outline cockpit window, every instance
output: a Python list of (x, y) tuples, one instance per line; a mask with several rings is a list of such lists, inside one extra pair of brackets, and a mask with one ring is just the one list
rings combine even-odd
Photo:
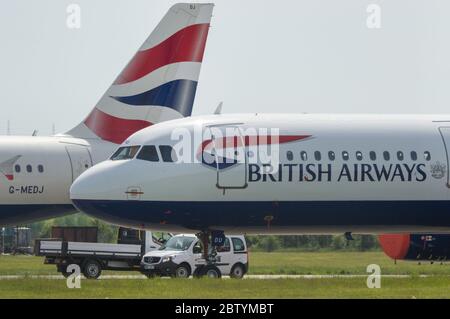
[(150, 146), (143, 146), (136, 158), (142, 160), (144, 160), (152, 162), (158, 162), (159, 160), (159, 158), (156, 147), (152, 145)]
[(112, 155), (110, 159), (114, 161), (119, 160), (125, 160), (134, 158), (140, 147), (141, 146), (129, 146), (125, 147), (121, 147)]
[(166, 162), (175, 162), (177, 161), (177, 157), (174, 150), (172, 146), (164, 145), (159, 146), (159, 147), (163, 161)]

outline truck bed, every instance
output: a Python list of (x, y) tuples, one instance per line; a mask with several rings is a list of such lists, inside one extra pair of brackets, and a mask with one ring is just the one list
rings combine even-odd
[(142, 251), (142, 245), (119, 244), (99, 243), (77, 242), (72, 242), (56, 240), (47, 240), (37, 240), (35, 247), (35, 255), (40, 256), (52, 257), (71, 256), (88, 256), (88, 255), (100, 257), (140, 258)]

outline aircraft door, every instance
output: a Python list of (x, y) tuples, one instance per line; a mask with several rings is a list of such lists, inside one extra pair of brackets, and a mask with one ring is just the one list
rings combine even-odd
[(247, 158), (245, 142), (241, 129), (237, 126), (215, 126), (210, 128), (212, 149), (210, 155), (214, 155), (217, 173), (217, 187), (224, 190), (229, 189), (241, 189), (247, 187)]
[(71, 164), (72, 170), (72, 180), (73, 182), (76, 178), (93, 165), (90, 153), (87, 147), (80, 145), (70, 145), (65, 147)]
[(447, 177), (446, 175), (447, 181), (447, 187), (450, 188), (450, 174), (449, 170), (450, 158), (450, 127), (440, 127), (439, 130), (443, 140), (446, 153), (447, 162), (446, 163), (447, 167), (446, 165)]

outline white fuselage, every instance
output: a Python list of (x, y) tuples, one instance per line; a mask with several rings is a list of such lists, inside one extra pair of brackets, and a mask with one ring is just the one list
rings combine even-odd
[(70, 200), (69, 189), (73, 181), (86, 170), (109, 156), (117, 145), (96, 139), (91, 140), (75, 138), (68, 136), (38, 137), (14, 136), (1, 136), (0, 141), (0, 225), (16, 224), (63, 214), (76, 211)]
[[(200, 127), (204, 135), (200, 139), (192, 138), (190, 148), (193, 160), (198, 152), (215, 157), (217, 161), (207, 164), (200, 162), (163, 162), (159, 151), (159, 162), (133, 159), (104, 162), (80, 176), (71, 188), (71, 197), (79, 209), (112, 222), (133, 226), (178, 231), (185, 229), (215, 229), (236, 232), (275, 233), (321, 232), (450, 231), (450, 199), (447, 149), (450, 153), (450, 116), (436, 115), (348, 115), (246, 114), (237, 115), (196, 117), (162, 123), (143, 130), (130, 137), (122, 146), (165, 145), (177, 145), (174, 137), (181, 131), (188, 131), (193, 137)], [(271, 172), (266, 170), (271, 166), (258, 158), (265, 144), (278, 145), (278, 161)], [(216, 132), (208, 135), (208, 131), (224, 131), (229, 127), (238, 129), (234, 137), (243, 142), (233, 147), (223, 147)], [(218, 154), (224, 149), (230, 154), (245, 154), (238, 163), (222, 166)], [(250, 136), (265, 134), (279, 133), (279, 141), (275, 143), (248, 142)]]

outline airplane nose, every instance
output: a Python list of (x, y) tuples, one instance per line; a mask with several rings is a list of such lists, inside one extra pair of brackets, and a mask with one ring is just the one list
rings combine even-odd
[(88, 170), (82, 174), (75, 180), (70, 189), (70, 197), (74, 206), (80, 211), (84, 213), (107, 222), (120, 225), (127, 225), (136, 228), (141, 226), (136, 224), (128, 217), (129, 210), (122, 206), (127, 203), (131, 196), (134, 200), (136, 195), (129, 193), (136, 192), (136, 186), (129, 186), (139, 182), (140, 175), (130, 175), (129, 165), (133, 166), (133, 161), (107, 161), (98, 164)]
[(74, 181), (70, 189), (70, 197), (73, 204), (78, 210), (94, 217), (107, 220), (104, 209), (104, 203), (116, 199), (121, 200), (126, 196), (123, 183), (126, 181), (126, 177), (123, 175), (125, 170), (123, 168), (127, 163), (123, 161), (105, 161), (94, 166), (83, 173)]
[[(95, 199), (103, 188), (105, 186), (104, 179), (98, 172), (98, 167), (94, 166), (79, 176), (73, 183), (70, 189), (70, 199)], [(100, 166), (103, 164), (99, 164)]]
[(120, 167), (121, 163), (109, 161), (106, 161), (98, 164), (81, 174), (73, 183), (70, 189), (70, 197), (72, 201), (81, 200), (107, 200), (120, 194), (122, 194), (120, 182), (121, 181), (120, 174)]

